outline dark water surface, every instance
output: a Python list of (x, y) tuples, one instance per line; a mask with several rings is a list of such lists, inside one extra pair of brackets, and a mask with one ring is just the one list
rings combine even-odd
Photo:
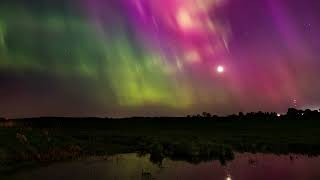
[(151, 179), (178, 180), (198, 180), (196, 179), (207, 180), (211, 179), (218, 180), (320, 180), (320, 157), (310, 157), (299, 155), (283, 155), (279, 156), (270, 154), (236, 154), (235, 159), (223, 166), (218, 161), (206, 162), (198, 164), (192, 164), (181, 161), (164, 160), (162, 166), (156, 165), (150, 162), (148, 156), (140, 157), (135, 154), (124, 154), (106, 158), (92, 158), (85, 160), (70, 162), (58, 163), (47, 166), (19, 172), (7, 177), (6, 179), (23, 180), (74, 180), (118, 180)]

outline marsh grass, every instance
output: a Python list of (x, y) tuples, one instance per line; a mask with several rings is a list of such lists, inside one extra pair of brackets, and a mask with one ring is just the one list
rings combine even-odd
[[(220, 121), (170, 120), (165, 120), (161, 119), (153, 120), (138, 120), (112, 120), (94, 121), (86, 120), (86, 123), (75, 120), (57, 125), (49, 124), (34, 124), (22, 125), (14, 127), (4, 127), (0, 128), (0, 171), (4, 172), (9, 170), (13, 171), (18, 168), (44, 163), (49, 163), (57, 161), (72, 160), (88, 156), (104, 156), (122, 153), (130, 153), (134, 152), (141, 155), (150, 154), (150, 160), (155, 163), (161, 165), (163, 158), (169, 158), (173, 160), (182, 160), (194, 163), (199, 163), (204, 161), (219, 160), (222, 165), (234, 158), (234, 152), (238, 152), (286, 154), (294, 153), (315, 156), (320, 154), (320, 122), (316, 121), (229, 121), (222, 122)], [(84, 126), (81, 124), (88, 124)]]

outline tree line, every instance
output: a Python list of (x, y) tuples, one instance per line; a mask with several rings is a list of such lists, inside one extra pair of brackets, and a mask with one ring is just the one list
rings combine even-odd
[(247, 112), (249, 113), (239, 112), (238, 114), (234, 114), (226, 116), (223, 116), (213, 115), (207, 112), (203, 112), (202, 114), (190, 115), (187, 116), (188, 119), (203, 119), (224, 120), (315, 120), (320, 119), (320, 110), (312, 110), (308, 109), (304, 110), (300, 110), (293, 108), (289, 108), (286, 114), (279, 114), (275, 112), (264, 112), (260, 111), (256, 112)]

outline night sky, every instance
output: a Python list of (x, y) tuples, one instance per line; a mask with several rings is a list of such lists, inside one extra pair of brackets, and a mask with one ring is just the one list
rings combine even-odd
[(10, 117), (55, 116), (175, 116), (198, 113), (205, 111), (218, 114), (236, 113), (240, 111), (269, 111), (284, 112), (288, 107), (307, 108), (319, 108), (320, 101), (320, 1), (314, 0), (95, 0), (0, 0), (0, 116)]

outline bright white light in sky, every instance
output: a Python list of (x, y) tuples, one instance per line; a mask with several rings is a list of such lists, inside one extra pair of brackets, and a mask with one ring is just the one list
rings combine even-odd
[(224, 67), (220, 65), (220, 66), (217, 67), (217, 72), (219, 73), (223, 73), (225, 69), (224, 68)]

